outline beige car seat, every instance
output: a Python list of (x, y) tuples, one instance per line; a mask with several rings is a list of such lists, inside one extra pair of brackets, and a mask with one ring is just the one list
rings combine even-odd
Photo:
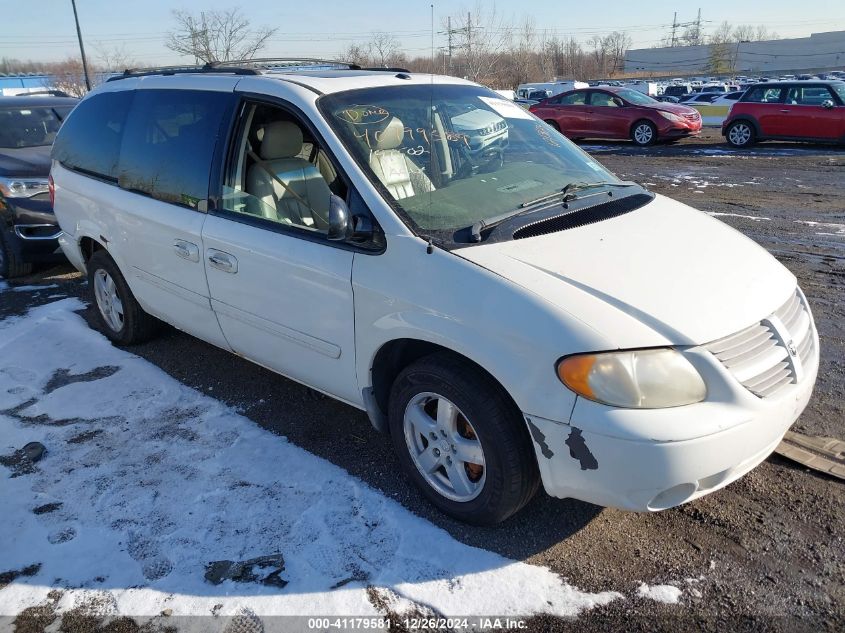
[(405, 129), (401, 119), (393, 117), (384, 128), (373, 135), (369, 163), (373, 171), (394, 198), (398, 200), (434, 190), (432, 183), (426, 174), (405, 154), (399, 151), (404, 139)]
[(318, 169), (310, 162), (297, 156), (303, 149), (303, 136), (301, 128), (295, 123), (288, 121), (276, 121), (264, 126), (258, 161), (249, 168), (247, 176), (247, 192), (262, 202), (261, 208), (253, 211), (258, 215), (277, 221), (324, 230), (328, 229), (328, 213), (331, 190)]

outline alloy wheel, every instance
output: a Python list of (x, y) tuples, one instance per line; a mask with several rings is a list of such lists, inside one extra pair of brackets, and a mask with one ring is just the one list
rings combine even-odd
[(483, 449), (475, 431), (470, 422), (455, 404), (439, 394), (425, 392), (416, 395), (407, 405), (404, 416), (404, 435), (409, 453), (414, 464), (427, 483), (441, 495), (453, 501), (466, 502), (473, 500), (482, 492), (486, 478), (485, 459)]
[(743, 123), (738, 123), (731, 127), (729, 134), (729, 139), (732, 144), (739, 146), (747, 144), (751, 138), (752, 132), (749, 125)]
[(120, 332), (124, 326), (124, 310), (122, 302), (118, 295), (116, 286), (112, 277), (104, 269), (97, 269), (94, 274), (94, 292), (97, 304), (101, 314), (107, 325), (115, 332)]
[(654, 134), (652, 127), (646, 123), (642, 123), (635, 128), (634, 133), (634, 137), (636, 142), (641, 145), (647, 145), (652, 141)]

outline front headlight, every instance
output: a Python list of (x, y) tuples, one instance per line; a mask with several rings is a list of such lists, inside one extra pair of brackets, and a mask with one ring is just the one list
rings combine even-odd
[(664, 117), (664, 118), (673, 122), (683, 122), (684, 120), (683, 118), (675, 114), (660, 110), (662, 111), (658, 111), (660, 115)]
[(579, 354), (566, 357), (558, 363), (557, 372), (559, 379), (576, 394), (600, 403), (623, 408), (662, 408), (680, 406), (699, 402), (706, 397), (706, 387), (699, 373), (681, 353), (672, 348), (662, 348), (590, 354)]
[(0, 177), (0, 193), (7, 198), (17, 198), (30, 197), (42, 193), (48, 192), (48, 180), (44, 178), (18, 177)]

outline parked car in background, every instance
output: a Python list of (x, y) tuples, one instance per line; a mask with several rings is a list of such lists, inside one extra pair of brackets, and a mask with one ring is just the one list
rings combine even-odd
[(466, 139), (467, 154), (474, 166), (488, 165), (492, 161), (502, 162), (504, 152), (508, 144), (508, 126), (504, 118), (487, 109), (468, 106), (463, 112), (452, 114), (450, 118), (451, 126), (456, 133), (464, 135)]
[(710, 103), (720, 96), (720, 93), (712, 92), (697, 92), (686, 96), (686, 97), (680, 100), (682, 104), (706, 104)]
[(554, 96), (573, 89), (590, 87), (588, 83), (580, 81), (558, 81), (556, 82), (547, 82), (520, 84), (517, 89), (516, 94), (516, 98), (531, 99), (543, 99)]
[[(720, 126), (727, 117), (733, 104), (744, 94), (744, 90), (727, 93), (717, 93), (713, 99), (708, 101), (703, 100), (697, 101), (693, 100), (684, 103), (698, 110), (702, 118), (702, 124), (705, 126)], [(713, 92), (709, 95), (698, 95), (698, 97), (708, 97), (713, 96)]]
[(665, 87), (663, 91), (663, 96), (672, 96), (681, 99), (687, 95), (691, 94), (693, 91), (693, 86), (689, 84), (678, 84), (674, 85), (670, 85)]
[(575, 90), (543, 101), (531, 107), (530, 111), (569, 138), (574, 139), (586, 138), (629, 139), (639, 145), (649, 145), (660, 140), (668, 140), (698, 134), (702, 124), (700, 114), (694, 109), (678, 104), (662, 103), (633, 89), (608, 87)]
[[(52, 173), (63, 248), (74, 266), (87, 275), (96, 324), (114, 343), (125, 346), (156, 335), (156, 318), (367, 412), (374, 427), (389, 434), (401, 469), (438, 508), (462, 520), (487, 524), (502, 521), (528, 503), (541, 483), (549, 494), (632, 510), (657, 511), (684, 503), (730, 484), (766, 459), (806, 406), (818, 371), (819, 345), (809, 306), (791, 273), (762, 248), (715, 218), (619, 178), (522, 108), (481, 86), (460, 79), (391, 71), (273, 72), (251, 65), (248, 73), (228, 66), (124, 74), (89, 93), (63, 126), (54, 146)], [(479, 109), (508, 122), (509, 143), (495, 172), (477, 171), (467, 159), (467, 136), (451, 128), (451, 118)], [(672, 121), (679, 106), (648, 101), (642, 115)], [(624, 93), (606, 93), (616, 111), (640, 109)]]
[(541, 101), (538, 99), (522, 99), (518, 98), (513, 101), (525, 109), (529, 109), (531, 106), (536, 104)]
[(50, 94), (37, 94), (6, 97), (0, 97), (0, 278), (11, 278), (28, 274), (35, 263), (59, 261), (64, 259), (57, 240), (60, 229), (53, 213), (49, 189), (50, 152), (53, 141), (62, 123), (79, 100), (72, 98), (54, 96)]
[(794, 81), (790, 82), (769, 82), (749, 88), (731, 109), (730, 114), (723, 124), (722, 131), (729, 144), (735, 147), (746, 147), (758, 141), (773, 139), (786, 140), (841, 142), (845, 139), (845, 82), (837, 81)]

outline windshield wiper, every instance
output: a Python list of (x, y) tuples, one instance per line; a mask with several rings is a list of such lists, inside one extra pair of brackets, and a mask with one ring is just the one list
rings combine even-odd
[(639, 186), (637, 182), (625, 181), (614, 182), (610, 181), (584, 182), (571, 182), (561, 189), (531, 200), (521, 203), (517, 209), (495, 217), (475, 222), (470, 228), (470, 237), (473, 242), (478, 242), (482, 240), (481, 232), (512, 218), (531, 212), (537, 206), (559, 197), (563, 203), (578, 199), (576, 192), (599, 187), (626, 187)]

